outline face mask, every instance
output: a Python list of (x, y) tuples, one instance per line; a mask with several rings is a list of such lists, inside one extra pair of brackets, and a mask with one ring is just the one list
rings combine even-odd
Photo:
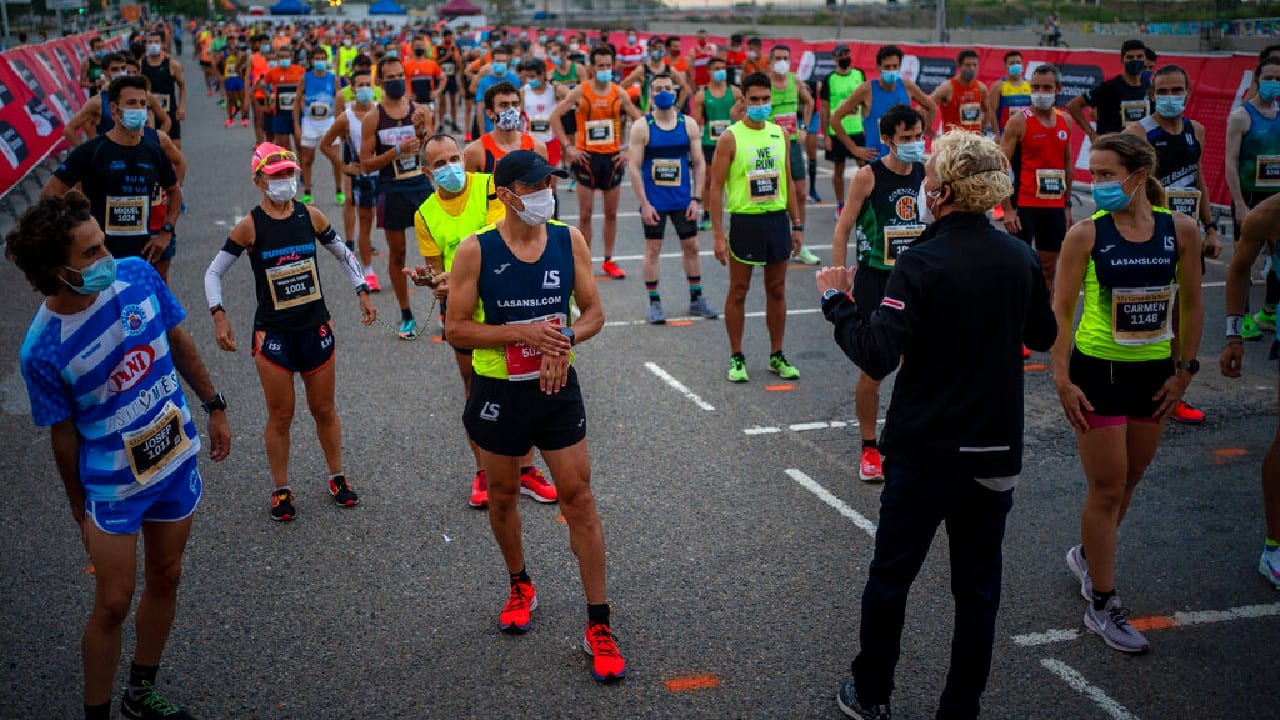
[(555, 206), (555, 196), (550, 187), (520, 197), (525, 209), (515, 211), (518, 217), (527, 225), (536, 226), (544, 224), (553, 217)]
[(1160, 116), (1171, 119), (1179, 117), (1184, 112), (1186, 96), (1171, 96), (1156, 96), (1155, 101), (1155, 107), (1156, 111)]
[(127, 108), (122, 110), (121, 117), (121, 124), (126, 130), (133, 131), (139, 131), (146, 123), (149, 111), (145, 108)]
[(415, 56), (420, 57), (424, 57), (426, 54), (426, 48), (414, 48), (413, 51)]
[(928, 200), (929, 196), (925, 189), (925, 184), (923, 180), (916, 196), (916, 204), (918, 217), (921, 223), (929, 224), (937, 220), (928, 206)]
[(462, 163), (450, 163), (445, 166), (434, 171), (433, 178), (436, 184), (445, 190), (452, 193), (460, 192), (464, 188), (466, 180), (466, 175)]
[(279, 63), (275, 60), (269, 60), (268, 63), (268, 67), (273, 69), (278, 67)]
[(350, 39), (343, 39), (342, 43), (344, 47), (350, 47), (352, 43)]
[(146, 50), (146, 54), (153, 57), (161, 54), (162, 50), (161, 44), (157, 43), (152, 43), (147, 45)]
[(520, 126), (521, 114), (520, 108), (511, 107), (505, 109), (498, 113), (495, 122), (496, 127), (502, 130), (509, 131), (517, 130)]
[(975, 79), (976, 75), (976, 71), (971, 69), (961, 69), (961, 78), (963, 82), (967, 83), (971, 83)]
[(1133, 195), (1125, 193), (1123, 189), (1123, 183), (1129, 176), (1122, 180), (1098, 182), (1093, 183), (1092, 195), (1097, 209), (1115, 212), (1125, 209), (1131, 202)]
[(627, 35), (627, 43), (630, 45), (634, 45), (638, 38), (634, 35)]
[(399, 57), (398, 51), (394, 50), (390, 50), (385, 53), (385, 57), (395, 58)]
[(775, 74), (779, 74), (780, 75), (785, 74), (789, 71), (790, 65), (789, 61), (785, 60), (779, 60), (774, 62), (772, 68)]
[(321, 72), (326, 71), (328, 64), (326, 60), (315, 60), (312, 64), (314, 70)]
[(668, 90), (663, 90), (654, 94), (653, 101), (656, 108), (663, 110), (667, 110), (674, 106), (677, 97), (675, 92)]
[(849, 69), (852, 64), (852, 59), (849, 57), (842, 57), (837, 60), (837, 64), (840, 69)]
[(280, 68), (289, 68), (292, 63), (292, 59), (285, 58), (278, 61)]
[(297, 176), (288, 178), (268, 180), (266, 194), (269, 199), (277, 203), (284, 203), (291, 199), (295, 196), (297, 188)]
[(544, 44), (548, 41), (546, 36), (539, 36), (538, 39), (538, 43), (540, 44)]
[(1053, 107), (1056, 96), (1051, 93), (1031, 93), (1031, 102), (1034, 107), (1039, 109), (1046, 110)]
[(542, 85), (542, 81), (537, 78), (531, 78), (528, 83), (529, 87), (535, 90), (539, 89)]
[(772, 114), (772, 106), (770, 102), (762, 105), (751, 105), (747, 106), (746, 111), (748, 118), (755, 122), (763, 122), (768, 120)]
[(613, 74), (612, 70), (597, 70), (595, 74), (596, 82), (603, 84), (612, 82), (613, 78)]
[(561, 63), (561, 56), (557, 53), (552, 53), (548, 56), (553, 64), (558, 65)]
[(383, 86), (384, 92), (390, 99), (397, 100), (405, 96), (406, 88), (406, 84), (404, 79), (385, 80)]
[(881, 78), (882, 82), (888, 85), (896, 85), (900, 77), (900, 72), (896, 70), (890, 71), (881, 71)]
[(119, 71), (121, 72), (112, 73), (110, 76), (113, 81), (118, 78), (127, 76), (127, 72), (123, 71)]
[(650, 51), (649, 55), (653, 62), (657, 62), (662, 60), (665, 55), (664, 51), (659, 49), (655, 49)]
[(923, 162), (925, 145), (924, 140), (904, 143), (898, 144), (894, 151), (894, 155), (901, 161), (909, 163)]
[(1023, 70), (1023, 65), (1020, 63), (1015, 63), (1009, 66), (1008, 71), (1010, 77), (1021, 77)]
[(74, 291), (82, 295), (92, 295), (106, 290), (114, 283), (116, 276), (116, 266), (114, 257), (108, 254), (83, 269), (77, 270), (67, 267), (67, 269), (77, 273), (81, 278), (81, 285), (73, 285), (64, 278), (62, 280)]
[(1140, 76), (1145, 67), (1145, 61), (1141, 60), (1129, 60), (1124, 63), (1124, 69), (1126, 75), (1133, 76)]
[(727, 78), (727, 71), (722, 69), (720, 70), (713, 71), (711, 75), (713, 82), (720, 83), (726, 82)]
[(366, 105), (372, 102), (374, 96), (373, 87), (359, 87), (355, 89), (355, 95), (356, 99), (359, 104)]
[(755, 60), (758, 56), (758, 51), (754, 50), (749, 50), (747, 53), (748, 58)]
[(498, 76), (504, 75), (507, 70), (507, 66), (505, 62), (495, 62), (491, 64), (491, 71), (493, 75)]
[(574, 43), (570, 43), (569, 46), (570, 52), (577, 52), (581, 46), (576, 42)]
[(1274, 102), (1280, 95), (1280, 81), (1269, 80), (1259, 82), (1259, 94), (1262, 99), (1267, 102)]

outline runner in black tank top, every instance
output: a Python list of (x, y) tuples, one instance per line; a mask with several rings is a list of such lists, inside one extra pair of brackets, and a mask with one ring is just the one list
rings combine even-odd
[[(183, 93), (185, 93), (185, 84), (180, 63), (170, 55), (161, 53), (157, 55), (151, 54), (163, 39), (156, 33), (151, 33), (148, 37), (148, 55), (140, 60), (140, 71), (151, 83), (150, 93), (157, 98), (161, 106), (167, 113), (171, 122), (168, 135), (181, 148), (181, 115), (180, 111), (183, 107)], [(153, 65), (152, 59), (159, 56), (159, 61)]]

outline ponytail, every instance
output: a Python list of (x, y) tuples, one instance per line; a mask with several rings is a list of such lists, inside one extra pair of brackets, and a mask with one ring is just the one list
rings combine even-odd
[(1167, 200), (1165, 191), (1162, 185), (1154, 176), (1149, 174), (1146, 180), (1144, 189), (1146, 197), (1153, 207), (1165, 207)]

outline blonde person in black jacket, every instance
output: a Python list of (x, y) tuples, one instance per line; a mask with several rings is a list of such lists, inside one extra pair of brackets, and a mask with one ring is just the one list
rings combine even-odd
[(889, 718), (893, 676), (898, 657), (908, 592), (926, 556), (939, 524), (947, 523), (956, 611), (951, 666), (936, 717), (976, 718), (989, 670), (999, 600), (1004, 527), (1022, 462), (1023, 404), (1022, 345), (1041, 352), (1051, 348), (1058, 330), (1038, 259), (1026, 244), (991, 225), (984, 214), (1012, 192), (1007, 161), (993, 140), (956, 130), (936, 142), (918, 201), (922, 217), (934, 222), (896, 262), (880, 305), (864, 322), (848, 292), (856, 280), (853, 268), (827, 267), (816, 273), (824, 316), (835, 325), (835, 341), (866, 374), (878, 381), (903, 364), (893, 391), (881, 442), (885, 475), (874, 557), (862, 599), (860, 650), (836, 700), (850, 718)]

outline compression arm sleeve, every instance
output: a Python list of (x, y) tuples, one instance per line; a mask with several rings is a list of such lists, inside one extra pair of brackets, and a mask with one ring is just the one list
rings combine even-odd
[(208, 305), (211, 308), (222, 304), (222, 276), (243, 252), (245, 248), (235, 243), (228, 237), (223, 248), (214, 257), (206, 271), (204, 281), (205, 292)]
[(316, 235), (317, 240), (336, 258), (346, 271), (353, 287), (358, 290), (365, 285), (363, 272), (357, 258), (344, 243), (331, 225)]

